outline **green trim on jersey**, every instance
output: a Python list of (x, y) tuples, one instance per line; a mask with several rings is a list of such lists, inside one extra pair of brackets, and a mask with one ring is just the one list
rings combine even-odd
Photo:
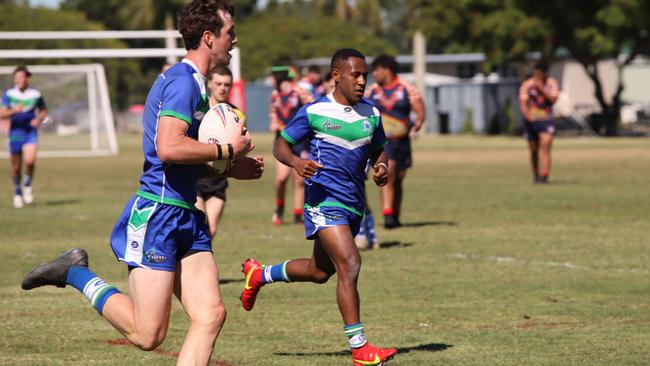
[(191, 125), (192, 121), (191, 117), (186, 116), (175, 111), (171, 110), (163, 110), (159, 113), (159, 117), (168, 116), (174, 117), (183, 121)]
[(201, 112), (206, 113), (210, 110), (209, 99), (207, 95), (203, 94), (201, 96), (201, 100), (197, 107), (196, 108), (197, 111)]
[(136, 193), (137, 196), (150, 200), (150, 201), (179, 207), (196, 211), (198, 209), (193, 205), (181, 200), (169, 198), (163, 198), (154, 194), (142, 191), (143, 190), (138, 190)]
[(8, 95), (9, 100), (11, 105), (15, 105), (22, 104), (24, 108), (28, 108), (35, 107), (40, 97), (23, 99), (14, 97), (10, 95)]
[(280, 132), (280, 136), (282, 137), (290, 143), (295, 145), (296, 143), (296, 141), (291, 137), (283, 130)]
[(373, 116), (365, 117), (353, 122), (349, 122), (326, 116), (310, 113), (308, 113), (308, 118), (311, 125), (315, 132), (324, 134), (340, 138), (350, 142), (369, 137), (372, 137), (373, 132), (377, 127), (379, 123), (379, 116)]
[(303, 207), (307, 209), (317, 207), (337, 207), (345, 209), (359, 216), (363, 216), (363, 213), (351, 207), (335, 201), (324, 201), (314, 206), (306, 203)]

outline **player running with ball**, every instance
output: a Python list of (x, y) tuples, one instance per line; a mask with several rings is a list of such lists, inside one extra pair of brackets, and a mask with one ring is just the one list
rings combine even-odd
[[(337, 300), (344, 324), (344, 333), (349, 339), (354, 365), (378, 365), (391, 358), (397, 353), (396, 349), (384, 349), (370, 345), (366, 340), (364, 327), (360, 319), (360, 304), (357, 284), (361, 263), (360, 255), (354, 241), (354, 236), (358, 231), (365, 207), (364, 190), (365, 167), (369, 158), (372, 162), (373, 180), (380, 186), (387, 183), (387, 169), (383, 146), (386, 142), (379, 111), (369, 102), (362, 98), (366, 87), (368, 71), (364, 55), (353, 49), (340, 49), (333, 55), (331, 63), (332, 75), (336, 85), (333, 92), (303, 107), (282, 132), (274, 147), (274, 156), (305, 178), (305, 205), (304, 220), (307, 239), (314, 240), (312, 257), (289, 260), (276, 265), (263, 266), (253, 259), (246, 260), (243, 265), (245, 283), (241, 298), (245, 310), (252, 310), (257, 295), (262, 286), (275, 282), (304, 282), (325, 283), (335, 272), (337, 276)], [(291, 146), (311, 138), (310, 159), (302, 159), (292, 153)]]
[(230, 59), (229, 52), (237, 42), (233, 21), (234, 9), (228, 0), (195, 0), (185, 7), (179, 18), (179, 26), (187, 51), (186, 57), (157, 78), (147, 98), (143, 119), (144, 131), (143, 143), (144, 163), (140, 190), (129, 200), (113, 230), (110, 242), (116, 257), (128, 266), (129, 296), (125, 295), (99, 277), (88, 268), (88, 257), (84, 249), (74, 248), (55, 260), (35, 267), (24, 279), (21, 287), (26, 290), (45, 285), (72, 286), (84, 294), (100, 314), (132, 343), (143, 350), (152, 350), (162, 343), (168, 331), (173, 294), (179, 299), (190, 320), (190, 327), (178, 357), (177, 365), (207, 365), (226, 315), (219, 288), (218, 270), (212, 254), (211, 240), (203, 213), (194, 207), (197, 178), (213, 169), (204, 163), (216, 160), (220, 150), (227, 152), (225, 158), (237, 160), (229, 175), (241, 179), (260, 178), (263, 167), (262, 159), (244, 157), (252, 148), (250, 135), (240, 129), (234, 133), (228, 146), (198, 143), (197, 136), (202, 117), (209, 109), (205, 75), (219, 65), (227, 65)]

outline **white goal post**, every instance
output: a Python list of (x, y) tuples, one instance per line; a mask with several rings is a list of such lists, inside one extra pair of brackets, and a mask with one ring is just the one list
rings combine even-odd
[[(35, 65), (27, 66), (31, 74), (30, 86), (41, 91), (47, 108), (49, 117), (39, 130), (39, 157), (73, 157), (114, 155), (119, 153), (104, 66), (100, 64), (69, 64), (67, 65)], [(0, 71), (0, 89), (3, 93), (13, 87), (13, 72), (16, 66), (1, 66)], [(0, 133), (2, 142), (6, 142), (6, 120), (4, 129)], [(4, 143), (0, 155), (6, 157), (8, 153)]]

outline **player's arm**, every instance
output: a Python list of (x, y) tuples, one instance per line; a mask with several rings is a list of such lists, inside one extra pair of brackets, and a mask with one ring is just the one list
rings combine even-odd
[(553, 104), (556, 102), (559, 95), (559, 88), (557, 83), (555, 79), (549, 78), (547, 81), (550, 90), (547, 91), (544, 84), (540, 83), (536, 85), (538, 90), (549, 103)]
[(156, 142), (158, 158), (165, 163), (188, 164), (194, 164), (207, 162), (216, 160), (219, 155), (219, 147), (221, 147), (222, 159), (226, 159), (237, 160), (253, 149), (250, 135), (247, 130), (244, 130), (243, 124), (238, 124), (230, 139), (231, 150), (227, 145), (207, 144), (201, 143), (187, 136), (187, 132), (189, 128), (189, 124), (183, 120), (170, 116), (164, 116), (160, 118)]
[(48, 113), (45, 103), (42, 97), (40, 97), (38, 102), (36, 107), (37, 107), (38, 112), (36, 116), (31, 122), (31, 126), (36, 128), (40, 127), (40, 126), (47, 117)]
[(275, 101), (277, 97), (277, 91), (274, 90), (272, 93), (269, 105), (269, 130), (273, 132), (280, 130), (281, 123), (280, 123), (275, 104)]
[(205, 164), (205, 168), (200, 177), (200, 178), (215, 177), (213, 176), (224, 177), (229, 177), (241, 180), (260, 179), (264, 170), (264, 160), (262, 156), (255, 156), (253, 157), (244, 157), (234, 161), (231, 165), (231, 168), (224, 173), (218, 173), (210, 164)]
[(529, 98), (528, 92), (529, 84), (529, 80), (525, 80), (522, 84), (519, 91), (519, 104), (520, 110), (525, 120), (530, 121), (534, 120), (530, 117), (530, 112), (528, 104)]
[(309, 178), (315, 174), (318, 169), (324, 166), (312, 160), (306, 160), (294, 155), (289, 144), (295, 144), (308, 138), (314, 133), (309, 122), (306, 111), (306, 107), (302, 107), (291, 122), (284, 128), (280, 135), (280, 138), (276, 139), (273, 151), (274, 156), (282, 163), (293, 168), (302, 178)]
[(407, 84), (407, 89), (409, 96), (409, 101), (412, 110), (415, 114), (415, 118), (413, 128), (415, 131), (419, 131), (423, 125), (426, 117), (426, 110), (425, 106), (424, 101), (420, 93), (416, 88), (409, 84)]
[(388, 160), (384, 150), (384, 146), (387, 142), (381, 118), (378, 110), (374, 107), (374, 112), (379, 118), (378, 125), (373, 134), (371, 141), (370, 163), (373, 169), (373, 173), (372, 177), (374, 182), (379, 186), (384, 186), (388, 180)]
[(287, 140), (283, 137), (276, 139), (274, 146), (273, 153), (276, 159), (288, 166), (293, 168), (297, 173), (300, 176), (304, 178), (309, 178), (315, 174), (318, 169), (324, 166), (312, 160), (308, 160), (302, 159), (294, 154)]

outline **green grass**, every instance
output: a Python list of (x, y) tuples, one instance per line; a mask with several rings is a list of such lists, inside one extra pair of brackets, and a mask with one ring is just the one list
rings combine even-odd
[[(415, 167), (407, 173), (404, 223), (414, 225), (391, 231), (379, 229), (380, 238), (388, 247), (364, 253), (360, 285), (363, 318), (369, 339), (378, 345), (399, 347), (401, 352), (390, 365), (646, 365), (650, 363), (650, 192), (650, 149), (647, 139), (556, 139), (552, 185), (531, 185), (525, 143), (522, 139), (471, 137), (422, 137), (415, 142)], [(22, 276), (34, 265), (74, 245), (84, 246), (90, 252), (91, 267), (108, 281), (126, 290), (126, 268), (114, 260), (107, 239), (123, 205), (136, 189), (142, 162), (138, 136), (120, 136), (121, 155), (113, 158), (40, 159), (35, 184), (36, 205), (19, 210), (12, 209), (9, 178), (0, 195), (0, 330), (0, 365), (173, 365), (176, 359), (168, 354), (179, 349), (189, 322), (175, 300), (170, 330), (161, 352), (146, 353), (131, 347), (110, 345), (106, 341), (121, 338), (74, 289), (45, 288), (24, 293), (19, 287)], [(299, 226), (272, 227), (269, 217), (273, 209), (271, 135), (257, 135), (257, 151), (266, 157), (267, 169), (262, 181), (231, 183), (225, 216), (214, 249), (223, 279), (238, 280), (221, 285), (229, 316), (218, 342), (214, 358), (235, 365), (350, 365), (350, 361), (335, 300), (335, 278), (325, 285), (279, 284), (263, 288), (254, 312), (246, 313), (239, 305), (241, 261), (251, 255), (268, 264), (311, 254), (311, 248)], [(368, 192), (373, 209), (378, 210), (378, 190), (371, 186)]]

